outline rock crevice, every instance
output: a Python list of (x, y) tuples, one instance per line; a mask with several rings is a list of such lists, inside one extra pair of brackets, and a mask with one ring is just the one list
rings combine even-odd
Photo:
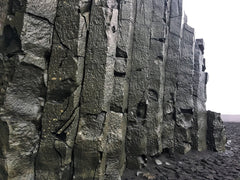
[(194, 38), (194, 29), (187, 24), (187, 20), (182, 11), (182, 0), (75, 0), (71, 1), (57, 0), (6, 0), (0, 3), (0, 137), (0, 179), (4, 180), (47, 179), (87, 179), (120, 179), (126, 167), (136, 169), (147, 165), (147, 158), (157, 156), (164, 152), (173, 153), (186, 153), (192, 150), (202, 151), (208, 149), (215, 151), (223, 151), (226, 139), (223, 125), (217, 113), (206, 111), (206, 87), (208, 75), (205, 71), (206, 67), (204, 55), (204, 40)]

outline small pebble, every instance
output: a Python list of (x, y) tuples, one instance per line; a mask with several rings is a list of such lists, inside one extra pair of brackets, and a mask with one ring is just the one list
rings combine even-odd
[(138, 176), (143, 175), (143, 172), (141, 171), (137, 171), (136, 176)]
[(162, 163), (159, 159), (155, 159), (155, 163), (158, 165), (162, 165)]
[(164, 163), (168, 166), (172, 165), (170, 163), (166, 162)]

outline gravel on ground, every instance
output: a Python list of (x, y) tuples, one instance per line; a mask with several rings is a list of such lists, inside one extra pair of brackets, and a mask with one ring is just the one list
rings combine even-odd
[(206, 151), (202, 152), (192, 151), (183, 156), (178, 154), (171, 157), (167, 154), (163, 154), (158, 157), (148, 157), (147, 165), (143, 168), (139, 170), (134, 170), (126, 169), (122, 178), (122, 180), (240, 180), (240, 123), (234, 122), (225, 122), (227, 137), (226, 152), (216, 152)]

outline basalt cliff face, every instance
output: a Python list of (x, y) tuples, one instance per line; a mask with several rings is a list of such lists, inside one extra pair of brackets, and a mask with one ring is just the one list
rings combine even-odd
[(202, 151), (208, 148), (212, 150), (223, 150), (226, 139), (222, 122), (218, 114), (206, 111), (205, 105), (206, 99), (206, 87), (208, 75), (205, 71), (204, 46), (203, 39), (194, 39), (194, 29), (187, 24), (187, 18), (183, 16), (182, 7), (182, 0), (5, 0), (0, 2), (0, 157), (0, 180), (7, 180), (61, 180), (75, 179), (79, 180), (98, 179), (115, 180), (121, 178), (125, 168), (140, 168), (146, 164), (146, 156), (156, 156), (164, 152), (172, 153), (186, 153), (192, 149)]

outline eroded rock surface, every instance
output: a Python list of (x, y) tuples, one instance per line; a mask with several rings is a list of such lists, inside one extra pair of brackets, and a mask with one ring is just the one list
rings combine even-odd
[(205, 104), (206, 100), (206, 87), (208, 76), (205, 71), (204, 44), (203, 39), (195, 40), (194, 35), (194, 29), (187, 24), (187, 18), (183, 17), (182, 6), (182, 0), (79, 0), (68, 1), (60, 0), (6, 0), (0, 3), (0, 128), (0, 180), (46, 179), (57, 180), (75, 179), (79, 180), (90, 179), (120, 179), (126, 167), (131, 168), (141, 168), (147, 165), (148, 157), (154, 157), (166, 152), (170, 154), (177, 153), (186, 153), (193, 149), (203, 151), (208, 147), (213, 150), (220, 151), (224, 150), (225, 137), (223, 128), (217, 114), (206, 112)]
[(207, 111), (207, 141), (208, 147), (210, 150), (217, 151), (224, 151), (225, 149), (225, 145), (227, 140), (225, 131), (225, 127), (221, 118), (221, 117), (220, 113), (216, 113), (211, 111)]
[(204, 151), (200, 152), (194, 151), (188, 153), (184, 155), (179, 154), (175, 154), (169, 158), (169, 155), (164, 153), (157, 157), (149, 157), (147, 166), (141, 169), (132, 170), (127, 168), (122, 176), (122, 180), (132, 179), (137, 180), (144, 180), (148, 179), (161, 180), (173, 179), (174, 180), (190, 180), (194, 179), (201, 180), (220, 179), (235, 180), (239, 179), (240, 175), (240, 168), (239, 164), (240, 156), (239, 152), (240, 148), (240, 132), (239, 130), (240, 126), (240, 122), (225, 122), (224, 125), (226, 128), (227, 142), (225, 148), (226, 148), (225, 152)]

